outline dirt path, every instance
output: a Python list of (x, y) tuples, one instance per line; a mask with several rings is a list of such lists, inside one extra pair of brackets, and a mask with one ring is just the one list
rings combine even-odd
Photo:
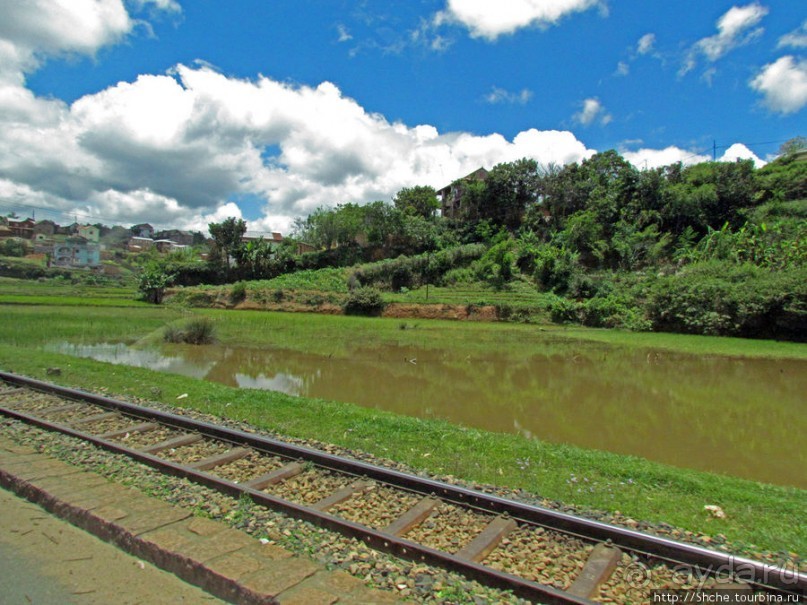
[(106, 605), (113, 603), (121, 605), (200, 604), (220, 605), (222, 601), (145, 562), (128, 555), (63, 521), (51, 516), (41, 508), (0, 488), (0, 602), (4, 605)]

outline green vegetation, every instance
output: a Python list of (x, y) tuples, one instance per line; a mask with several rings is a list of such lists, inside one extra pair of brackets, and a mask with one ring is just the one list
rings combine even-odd
[(373, 316), (380, 315), (384, 307), (384, 303), (380, 291), (371, 287), (359, 287), (351, 292), (345, 304), (345, 313), (349, 315), (364, 315)]
[(216, 341), (215, 334), (215, 327), (210, 319), (203, 317), (187, 319), (179, 324), (172, 324), (166, 327), (163, 332), (163, 340), (170, 343), (183, 343), (195, 345), (210, 344)]
[[(785, 145), (783, 155), (760, 170), (752, 162), (679, 164), (641, 172), (612, 150), (597, 154), (578, 164), (544, 167), (529, 159), (496, 165), (483, 179), (456, 182), (459, 198), (451, 219), (434, 216), (436, 196), (429, 187), (404, 188), (392, 203), (344, 204), (320, 209), (296, 223), (296, 234), (278, 247), (261, 241), (237, 243), (242, 226), (235, 219), (211, 225), (220, 252), (208, 264), (208, 284), (247, 279), (234, 296), (206, 288), (171, 293), (173, 301), (194, 306), (232, 306), (243, 303), (261, 308), (317, 309), (330, 311), (348, 305), (348, 293), (361, 286), (381, 289), (383, 302), (495, 305), (497, 319), (581, 324), (596, 327), (807, 341), (807, 194), (804, 187), (807, 163)], [(197, 282), (181, 267), (165, 265), (161, 268), (166, 281), (187, 286)], [(295, 247), (302, 240), (321, 249), (300, 254)], [(158, 297), (160, 282), (157, 289), (142, 287), (147, 299)], [(224, 257), (237, 260), (232, 268), (221, 261)]]

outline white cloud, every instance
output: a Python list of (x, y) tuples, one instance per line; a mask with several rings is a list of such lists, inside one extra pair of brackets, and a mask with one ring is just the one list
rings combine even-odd
[(690, 48), (680, 73), (682, 75), (686, 73), (695, 67), (699, 55), (705, 56), (708, 61), (715, 62), (734, 49), (748, 43), (757, 38), (764, 32), (762, 28), (753, 29), (768, 13), (769, 9), (757, 3), (741, 7), (735, 6), (728, 10), (717, 22), (718, 33), (713, 36), (701, 39)]
[(565, 16), (577, 12), (585, 11), (597, 6), (604, 10), (606, 5), (600, 0), (510, 0), (506, 2), (491, 2), (487, 0), (447, 0), (446, 8), (435, 16), (435, 22), (439, 24), (449, 22), (462, 24), (469, 29), (473, 37), (482, 37), (493, 41), (501, 35), (511, 34), (520, 29), (530, 27), (547, 27), (555, 24)]
[(730, 162), (738, 160), (753, 160), (757, 168), (761, 168), (768, 163), (761, 159), (746, 146), (740, 143), (735, 143), (728, 148), (721, 157), (719, 161)]
[(637, 43), (637, 53), (641, 55), (647, 54), (651, 52), (654, 48), (656, 40), (655, 34), (649, 33), (641, 37)]
[[(692, 165), (712, 160), (712, 155), (686, 150), (673, 145), (661, 150), (644, 148), (634, 151), (621, 151), (623, 157), (629, 162), (640, 169), (650, 169), (662, 167), (680, 162), (685, 165)], [(757, 167), (765, 166), (766, 162), (762, 160), (743, 144), (735, 143), (728, 148), (718, 161), (727, 162), (732, 162), (738, 159), (752, 159)]]
[(778, 42), (778, 47), (807, 48), (807, 22), (806, 20), (799, 28), (781, 37)]
[(342, 23), (337, 25), (338, 38), (338, 42), (343, 43), (352, 40), (353, 36), (349, 32), (347, 28)]
[(493, 86), (492, 91), (483, 97), (488, 104), (518, 104), (523, 105), (530, 101), (533, 95), (533, 92), (527, 89), (523, 89), (519, 92), (512, 92), (505, 89)]
[(0, 39), (14, 51), (2, 53), (4, 61), (13, 60), (4, 65), (5, 69), (24, 71), (31, 70), (37, 66), (42, 55), (76, 54), (93, 55), (99, 48), (117, 42), (133, 28), (134, 24), (121, 0), (30, 0), (23, 2), (16, 0), (0, 0)]
[(142, 7), (152, 4), (159, 10), (170, 12), (181, 12), (181, 7), (176, 0), (135, 0), (135, 4)]
[(644, 148), (634, 151), (622, 151), (623, 157), (629, 162), (638, 168), (643, 169), (652, 169), (680, 162), (686, 165), (699, 163), (711, 160), (710, 156), (695, 153), (673, 146), (661, 150)]
[(792, 56), (785, 56), (772, 63), (764, 66), (760, 72), (750, 83), (751, 88), (762, 94), (764, 98), (763, 103), (772, 111), (784, 114), (788, 114), (797, 112), (807, 105), (807, 59), (798, 59)]
[(615, 75), (620, 76), (625, 76), (629, 75), (630, 71), (630, 65), (626, 62), (620, 61), (617, 66), (615, 73)]
[(602, 126), (606, 125), (612, 121), (612, 117), (605, 109), (601, 102), (595, 98), (588, 98), (583, 101), (581, 111), (572, 116), (574, 121), (584, 126), (588, 126), (598, 121)]
[(482, 165), (489, 166), (527, 156), (542, 162), (564, 163), (580, 160), (594, 153), (568, 132), (526, 130), (510, 141), (498, 134), (440, 133), (430, 125), (408, 126), (368, 112), (328, 81), (315, 87), (297, 86), (265, 78), (246, 80), (227, 77), (206, 65), (194, 67), (179, 65), (166, 75), (145, 75), (81, 98), (69, 106), (59, 101), (38, 99), (25, 89), (13, 88), (17, 96), (0, 94), (0, 179), (7, 183), (0, 196), (7, 190), (65, 210), (71, 209), (125, 224), (137, 222), (199, 228), (238, 209), (231, 200), (245, 194), (265, 200), (264, 216), (249, 226), (255, 230), (287, 229), (294, 217), (307, 214), (320, 205), (390, 199), (401, 187), (424, 184), (440, 187)]

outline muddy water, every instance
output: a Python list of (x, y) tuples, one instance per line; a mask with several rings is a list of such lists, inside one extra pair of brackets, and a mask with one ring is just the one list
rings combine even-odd
[(724, 473), (771, 483), (807, 488), (807, 448), (803, 442), (807, 429), (807, 361), (707, 357), (614, 347), (606, 345), (577, 343), (572, 347), (547, 347), (554, 352), (515, 357), (504, 353), (470, 354), (395, 346), (358, 348), (339, 358), (281, 349), (253, 349), (170, 345), (161, 349), (137, 350), (120, 345), (60, 345), (56, 351), (182, 374), (239, 387), (275, 390), (290, 394), (344, 401), (418, 417), (438, 418), (491, 431), (518, 433), (526, 437), (639, 456), (678, 466)]

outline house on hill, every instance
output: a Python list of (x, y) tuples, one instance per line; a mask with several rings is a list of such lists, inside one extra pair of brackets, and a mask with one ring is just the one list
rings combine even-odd
[[(44, 238), (49, 238), (53, 236), (56, 232), (58, 225), (50, 220), (41, 220), (35, 224), (34, 229), (34, 237), (40, 236), (44, 236)], [(38, 238), (42, 240), (42, 237)]]
[(138, 224), (131, 227), (132, 234), (136, 237), (144, 238), (153, 239), (155, 231), (153, 227), (149, 224)]
[(93, 225), (78, 225), (76, 228), (76, 233), (81, 237), (83, 237), (92, 243), (98, 243), (100, 239), (100, 230), (97, 226)]
[(90, 242), (85, 238), (80, 236), (73, 236), (53, 245), (52, 265), (64, 267), (95, 267), (100, 265), (100, 251), (98, 245)]
[(437, 194), (440, 199), (442, 216), (451, 219), (460, 219), (465, 218), (462, 203), (462, 197), (469, 184), (475, 182), (483, 182), (487, 180), (489, 172), (484, 167), (480, 167), (479, 169), (459, 179), (437, 191)]
[(18, 237), (22, 239), (33, 239), (35, 222), (32, 218), (21, 219), (9, 218), (7, 220), (8, 224), (7, 225), (14, 237)]
[(193, 245), (194, 237), (192, 233), (176, 229), (170, 229), (153, 234), (154, 241), (163, 240), (169, 240), (180, 246), (189, 246)]
[(150, 249), (154, 246), (154, 240), (150, 238), (143, 237), (135, 236), (128, 239), (127, 248), (128, 252), (138, 253)]

